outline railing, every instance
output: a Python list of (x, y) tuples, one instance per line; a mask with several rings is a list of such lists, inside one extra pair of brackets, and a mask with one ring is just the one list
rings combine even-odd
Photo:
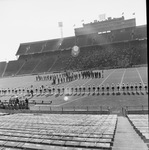
[(16, 113), (51, 113), (55, 114), (53, 113), (62, 114), (110, 114), (110, 108), (105, 106), (73, 106), (65, 107), (67, 106), (61, 107), (54, 107), (53, 105), (53, 107), (49, 105), (34, 105), (30, 106), (30, 109), (26, 110), (28, 109), (16, 109), (18, 110), (14, 109), (15, 110), (9, 109), (0, 109), (0, 112), (11, 113), (9, 114)]
[(148, 114), (149, 110), (148, 112), (148, 106), (146, 105), (142, 105), (138, 106), (127, 106), (122, 108), (123, 115), (127, 116), (125, 115), (129, 114)]
[(100, 114), (110, 114), (110, 109), (109, 107), (101, 106), (73, 106), (65, 107), (67, 106), (62, 107), (64, 106), (60, 107), (54, 107), (53, 105), (53, 107), (49, 105), (33, 105), (35, 106), (30, 106), (30, 110), (33, 111), (45, 112), (56, 113), (79, 113), (77, 114), (84, 113), (91, 113), (95, 114), (93, 113)]

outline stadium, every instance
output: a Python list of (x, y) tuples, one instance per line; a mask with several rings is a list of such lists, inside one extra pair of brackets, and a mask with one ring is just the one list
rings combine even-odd
[(103, 21), (96, 20), (91, 23), (84, 23), (82, 27), (74, 28), (75, 36), (57, 38), (55, 39), (31, 42), (25, 43), (21, 43), (16, 53), (18, 59), (7, 62), (6, 61), (0, 62), (0, 150), (60, 150), (64, 149), (73, 150), (135, 150), (145, 150), (149, 149), (148, 105), (148, 85), (147, 72), (148, 68), (147, 51), (147, 29), (146, 25), (136, 26), (136, 18), (126, 19), (123, 16), (118, 18), (112, 18), (110, 17)]

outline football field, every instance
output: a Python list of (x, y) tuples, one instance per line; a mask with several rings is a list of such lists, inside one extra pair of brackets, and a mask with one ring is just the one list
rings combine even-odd
[[(41, 106), (43, 107), (39, 109), (45, 109), (49, 110), (49, 107), (53, 107), (54, 110), (63, 108), (67, 109), (75, 107), (79, 109), (86, 109), (87, 105), (93, 108), (102, 106), (109, 107), (113, 110), (118, 110), (126, 106), (140, 106), (144, 105), (147, 106), (148, 104), (148, 96), (145, 92), (145, 90), (143, 87), (141, 94), (139, 91), (138, 93), (134, 92), (127, 92), (123, 93), (121, 88), (120, 88), (121, 94), (117, 95), (117, 89), (115, 89), (115, 94), (112, 94), (111, 87), (108, 95), (107, 92), (102, 93), (102, 90), (98, 95), (97, 90), (95, 95), (89, 94), (88, 93), (88, 89), (86, 89), (86, 93), (84, 94), (69, 95), (67, 101), (64, 100), (64, 95), (56, 97), (54, 96), (44, 97), (46, 96), (33, 97), (32, 100), (34, 100), (38, 103), (41, 103), (43, 100), (43, 105), (37, 104), (37, 106)], [(62, 84), (62, 86), (65, 86), (65, 88), (70, 87), (82, 86), (83, 85), (87, 87), (89, 85), (93, 85), (98, 86), (110, 84), (110, 87), (113, 82), (115, 85), (120, 84), (120, 86), (124, 83), (125, 84), (133, 84), (137, 83), (139, 84), (141, 82), (143, 86), (147, 81), (147, 68), (145, 67), (139, 67), (141, 68), (137, 68), (117, 69), (105, 70), (104, 73), (104, 78), (96, 79), (81, 79), (73, 81), (69, 83)], [(50, 103), (48, 102), (52, 100), (52, 104), (48, 105), (44, 103)]]

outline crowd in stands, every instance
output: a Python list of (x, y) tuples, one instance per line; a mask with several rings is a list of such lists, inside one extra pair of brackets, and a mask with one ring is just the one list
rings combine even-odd
[(129, 42), (115, 43), (108, 45), (104, 45), (90, 46), (81, 48), (80, 54), (76, 57), (70, 56), (68, 59), (68, 57), (65, 59), (64, 60), (68, 62), (64, 69), (67, 70), (83, 70), (92, 68), (96, 68), (100, 69), (105, 68), (119, 68), (130, 67), (133, 65), (137, 65), (145, 63), (147, 58), (146, 58), (145, 54), (147, 53), (147, 50), (145, 41), (132, 41), (134, 42)]

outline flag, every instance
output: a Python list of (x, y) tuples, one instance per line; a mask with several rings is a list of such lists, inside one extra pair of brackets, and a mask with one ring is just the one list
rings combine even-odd
[(135, 13), (131, 14), (134, 15), (135, 15)]
[(124, 15), (124, 12), (121, 14)]
[(81, 20), (81, 22), (84, 22), (84, 20)]
[(75, 25), (74, 23), (73, 27), (77, 26)]

